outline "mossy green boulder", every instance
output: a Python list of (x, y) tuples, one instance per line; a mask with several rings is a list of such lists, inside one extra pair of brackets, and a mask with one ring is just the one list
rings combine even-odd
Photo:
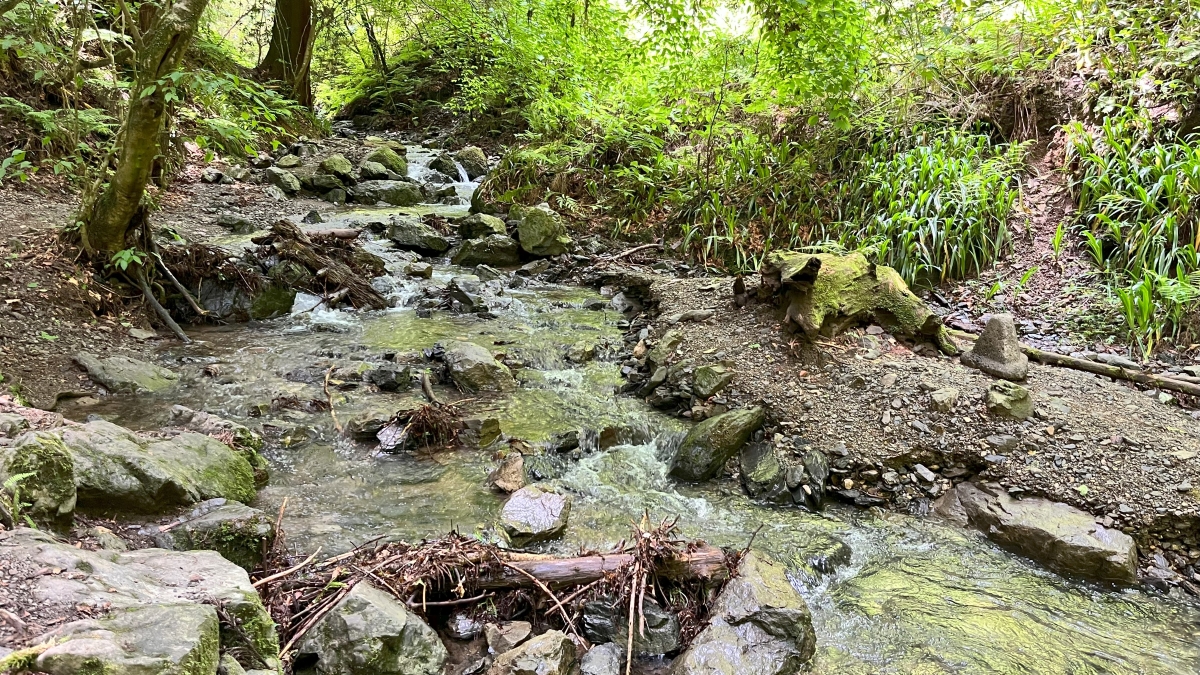
[(331, 155), (320, 162), (319, 167), (321, 172), (335, 176), (344, 181), (352, 183), (354, 180), (354, 168), (351, 162), (343, 155), (339, 153)]
[[(11, 446), (0, 448), (0, 482), (4, 482), (15, 476), (26, 476), (17, 481), (15, 486), (21, 502), (28, 505), (21, 512), (37, 521), (63, 524), (70, 521), (76, 505), (75, 466), (73, 457), (58, 435), (50, 432), (36, 431), (23, 434)], [(6, 514), (6, 519), (10, 519), (19, 514)]]
[(362, 162), (374, 162), (380, 164), (388, 170), (401, 176), (407, 176), (407, 160), (389, 146), (381, 146), (374, 149), (363, 158)]
[(80, 352), (74, 358), (75, 362), (85, 369), (90, 379), (114, 393), (153, 393), (172, 386), (178, 381), (178, 374), (166, 368), (144, 361), (121, 355), (102, 358), (88, 352)]
[(685, 437), (676, 456), (671, 473), (678, 478), (694, 481), (708, 480), (717, 475), (728, 460), (739, 452), (754, 431), (761, 427), (765, 419), (765, 411), (760, 407), (730, 411), (705, 420), (695, 425)]
[(226, 559), (247, 570), (253, 570), (260, 562), (274, 535), (274, 527), (271, 517), (263, 512), (238, 502), (221, 499), (213, 499), (199, 504), (179, 520), (179, 524), (155, 537), (155, 543), (161, 547), (184, 551), (193, 550), (214, 550)]
[(531, 255), (540, 256), (556, 256), (569, 252), (573, 247), (573, 241), (568, 235), (562, 217), (550, 208), (548, 204), (544, 203), (534, 207), (515, 205), (510, 209), (510, 217), (518, 221), (517, 231), (521, 248)]

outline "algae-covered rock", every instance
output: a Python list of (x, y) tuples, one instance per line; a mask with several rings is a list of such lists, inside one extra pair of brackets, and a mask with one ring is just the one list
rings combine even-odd
[(467, 392), (501, 392), (510, 391), (516, 388), (516, 383), (509, 369), (497, 361), (488, 350), (474, 343), (459, 341), (446, 346), (444, 359), (449, 369), (451, 377), (458, 386)]
[(208, 675), (216, 673), (220, 652), (220, 626), (216, 608), (208, 605), (189, 603), (185, 604), (156, 604), (118, 609), (104, 618), (75, 621), (62, 626), (43, 637), (42, 641), (53, 642), (52, 646), (37, 657), (32, 670), (50, 675)]
[(359, 167), (359, 178), (362, 180), (380, 180), (389, 178), (390, 173), (384, 165), (374, 161), (362, 161)]
[(54, 523), (69, 521), (75, 509), (77, 498), (74, 459), (58, 434), (49, 432), (36, 431), (23, 434), (9, 447), (0, 447), (0, 483), (15, 476), (24, 475), (16, 484), (22, 503), (29, 505), (23, 508), (22, 513), (40, 521), (48, 520)]
[(470, 267), (482, 264), (499, 267), (508, 267), (519, 264), (519, 248), (517, 242), (508, 236), (501, 234), (493, 234), (482, 238), (468, 239), (463, 241), (451, 256), (451, 261), (457, 265)]
[(561, 216), (552, 210), (548, 204), (544, 203), (534, 207), (515, 205), (510, 209), (510, 217), (518, 221), (517, 231), (521, 248), (532, 255), (541, 256), (555, 256), (568, 252), (574, 245), (567, 233), (566, 228)]
[(682, 334), (676, 330), (669, 330), (661, 337), (656, 345), (647, 353), (646, 360), (647, 364), (652, 370), (665, 365), (670, 356), (674, 354), (682, 342)]
[(740, 474), (743, 485), (751, 497), (772, 501), (778, 501), (788, 496), (788, 489), (784, 468), (778, 457), (772, 444), (767, 442), (745, 444), (741, 451), (739, 461)]
[(416, 250), (431, 253), (442, 253), (450, 248), (449, 241), (418, 217), (398, 215), (392, 217), (387, 230), (387, 237), (400, 248)]
[(452, 156), (447, 153), (443, 152), (433, 158), (428, 165), (429, 169), (436, 171), (451, 180), (457, 181), (460, 177), (458, 168)]
[(672, 675), (786, 675), (799, 672), (815, 653), (816, 637), (806, 603), (790, 583), (782, 566), (752, 551), (741, 562), (738, 575), (728, 582), (715, 602), (710, 615), (710, 624), (693, 641), (689, 648), (673, 662), (668, 672)]
[(286, 195), (294, 194), (302, 188), (299, 180), (296, 175), (286, 169), (276, 166), (265, 169), (265, 175), (269, 184), (277, 188)]
[(271, 517), (263, 512), (238, 502), (221, 499), (212, 499), (199, 504), (169, 529), (155, 536), (155, 543), (161, 547), (177, 550), (214, 550), (228, 560), (248, 570), (253, 570), (260, 562), (274, 535), (274, 525)]
[(363, 158), (362, 163), (373, 162), (383, 166), (387, 170), (399, 175), (403, 177), (407, 175), (407, 160), (393, 149), (387, 146), (381, 146), (374, 149)]
[(765, 414), (762, 408), (755, 407), (727, 412), (705, 420), (695, 425), (685, 437), (676, 456), (671, 472), (674, 476), (687, 480), (698, 481), (710, 479), (718, 473), (729, 459), (739, 451), (749, 438), (764, 422)]
[(996, 415), (1020, 421), (1029, 418), (1033, 413), (1033, 402), (1028, 390), (1024, 387), (1005, 380), (1001, 380), (991, 383), (985, 395), (985, 403), (989, 411)]
[(401, 602), (365, 581), (361, 581), (327, 614), (307, 633), (297, 648), (297, 660), (315, 659), (315, 671), (328, 675), (440, 675), (448, 654), (438, 635), (419, 617), (406, 609)]
[(501, 511), (500, 523), (510, 542), (515, 546), (522, 546), (553, 538), (561, 534), (566, 527), (571, 507), (571, 501), (569, 496), (534, 485), (521, 488), (511, 495)]
[(940, 320), (910, 289), (894, 268), (872, 264), (860, 253), (841, 255), (824, 253), (812, 254), (789, 251), (775, 251), (768, 254), (762, 269), (762, 292), (781, 294), (786, 310), (786, 320), (795, 325), (809, 338), (837, 335), (853, 325), (876, 321), (899, 336), (932, 339), (942, 351), (955, 355), (957, 351)]
[(344, 181), (349, 183), (353, 183), (355, 179), (354, 174), (354, 168), (352, 164), (344, 155), (338, 153), (329, 156), (320, 162), (319, 167), (321, 172), (335, 176)]
[(453, 155), (454, 159), (462, 166), (470, 180), (474, 180), (484, 175), (488, 172), (488, 165), (487, 158), (482, 149), (476, 146), (469, 146), (460, 150)]
[(143, 361), (124, 356), (115, 356), (101, 358), (87, 352), (81, 352), (74, 357), (75, 361), (87, 371), (89, 378), (112, 392), (129, 393), (151, 393), (165, 389), (175, 384), (178, 379), (178, 374), (168, 369)]
[(961, 483), (939, 500), (938, 510), (960, 509), (969, 524), (982, 531), (1003, 548), (1034, 559), (1055, 571), (1066, 575), (1121, 584), (1135, 583), (1137, 577), (1137, 557), (1135, 542), (1121, 531), (1105, 527), (1089, 514), (1071, 506), (1040, 498), (1014, 499), (1001, 486)]
[(734, 375), (733, 371), (720, 364), (698, 366), (693, 373), (693, 394), (700, 399), (706, 399), (717, 394), (732, 382)]
[(504, 221), (497, 217), (485, 214), (472, 214), (459, 221), (459, 234), (464, 239), (475, 239), (489, 236), (494, 234), (507, 235), (507, 229)]
[(420, 187), (407, 181), (393, 180), (367, 180), (359, 183), (353, 187), (351, 191), (356, 201), (363, 204), (371, 205), (381, 202), (396, 206), (412, 206), (421, 202), (423, 197)]

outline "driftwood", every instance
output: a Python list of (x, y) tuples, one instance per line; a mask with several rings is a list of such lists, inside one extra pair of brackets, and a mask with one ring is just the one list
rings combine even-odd
[(317, 230), (311, 230), (305, 233), (310, 237), (328, 236), (340, 239), (352, 240), (358, 238), (362, 231), (361, 229), (353, 228), (337, 228), (339, 229)]
[(292, 260), (318, 272), (318, 276), (326, 281), (328, 285), (347, 290), (347, 297), (354, 306), (360, 308), (383, 309), (388, 306), (387, 301), (371, 287), (369, 282), (363, 275), (356, 272), (346, 263), (320, 253), (320, 248), (310, 237), (294, 224), (286, 220), (279, 220), (270, 227), (273, 234), (271, 243), (281, 258)]
[[(533, 578), (551, 587), (572, 586), (588, 584), (633, 563), (635, 558), (632, 553), (601, 554), (572, 558), (553, 558), (542, 556), (523, 556), (516, 554), (501, 556), (501, 560), (508, 566), (520, 569)], [(656, 569), (657, 575), (679, 581), (693, 579), (712, 580), (722, 580), (728, 577), (725, 554), (721, 549), (710, 546), (703, 546), (689, 553), (684, 553)], [(534, 585), (528, 577), (505, 569), (503, 575), (479, 579), (476, 585), (481, 588), (512, 588), (529, 587)]]

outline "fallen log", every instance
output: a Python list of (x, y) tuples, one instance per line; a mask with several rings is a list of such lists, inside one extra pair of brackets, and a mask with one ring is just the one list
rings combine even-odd
[[(522, 556), (516, 554), (499, 558), (507, 565), (518, 568), (549, 587), (584, 585), (600, 579), (606, 575), (633, 563), (635, 555), (627, 553), (601, 554), (572, 558), (553, 558), (541, 556)], [(656, 569), (656, 575), (675, 580), (723, 580), (729, 576), (725, 553), (717, 547), (703, 546), (689, 553), (684, 553)], [(534, 586), (533, 580), (505, 568), (500, 575), (480, 578), (475, 585), (481, 588), (513, 588)]]
[(310, 230), (305, 232), (309, 237), (318, 236), (329, 236), (340, 239), (352, 240), (358, 238), (362, 230), (355, 228), (336, 228), (338, 229), (316, 230)]

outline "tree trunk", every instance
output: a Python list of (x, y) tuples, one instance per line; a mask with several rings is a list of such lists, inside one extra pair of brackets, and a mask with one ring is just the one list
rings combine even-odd
[(128, 233), (140, 209), (146, 185), (159, 152), (159, 141), (164, 122), (166, 107), (165, 94), (174, 84), (166, 77), (176, 70), (190, 44), (208, 0), (178, 0), (167, 10), (160, 13), (151, 29), (145, 33), (136, 57), (137, 74), (130, 92), (131, 98), (120, 138), (116, 168), (103, 192), (87, 212), (83, 213), (82, 242), (88, 252), (117, 251), (125, 248)]
[(283, 82), (290, 90), (289, 95), (303, 105), (311, 107), (313, 103), (309, 70), (315, 33), (312, 14), (312, 0), (276, 0), (271, 37), (268, 51), (257, 69), (260, 77)]

